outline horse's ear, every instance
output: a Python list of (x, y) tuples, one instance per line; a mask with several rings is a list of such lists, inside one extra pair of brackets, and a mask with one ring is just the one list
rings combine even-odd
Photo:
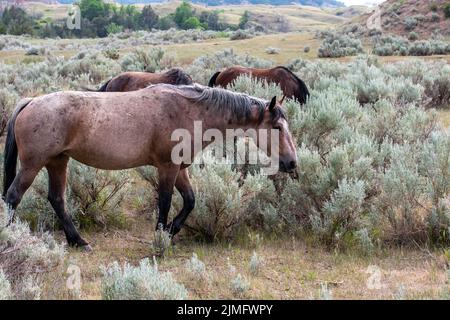
[(274, 96), (271, 101), (269, 105), (269, 110), (271, 113), (274, 109), (276, 105), (277, 100), (276, 97), (277, 96)]
[(284, 100), (286, 97), (286, 95), (283, 95), (282, 99), (279, 101), (279, 104), (282, 105), (284, 101)]

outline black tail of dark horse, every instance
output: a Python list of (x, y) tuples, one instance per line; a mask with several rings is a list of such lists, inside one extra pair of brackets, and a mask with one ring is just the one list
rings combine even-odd
[(218, 72), (216, 72), (211, 78), (208, 84), (209, 87), (214, 87), (215, 85), (216, 80), (220, 73), (220, 71)]
[(303, 80), (299, 79), (299, 94), (297, 98), (301, 104), (305, 104), (310, 96), (309, 90)]
[(16, 175), (17, 160), (18, 156), (18, 151), (14, 132), (16, 119), (20, 112), (30, 103), (32, 99), (23, 99), (18, 105), (12, 116), (9, 121), (7, 127), (7, 134), (4, 151), (4, 172), (3, 189), (2, 198), (5, 199), (7, 192), (9, 188), (13, 182)]
[(110, 82), (112, 79), (109, 80), (98, 89), (97, 92), (106, 92), (107, 87)]
[(106, 92), (107, 87), (109, 83), (110, 83), (112, 79), (109, 80), (105, 83), (98, 89), (93, 89), (86, 87), (82, 87), (82, 89), (90, 92)]

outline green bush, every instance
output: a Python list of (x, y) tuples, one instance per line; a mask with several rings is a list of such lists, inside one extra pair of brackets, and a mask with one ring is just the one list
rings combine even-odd
[(249, 39), (253, 37), (253, 35), (247, 31), (239, 29), (240, 30), (238, 30), (234, 32), (230, 35), (230, 40), (240, 40)]
[(434, 12), (431, 15), (431, 22), (438, 22), (440, 21), (440, 17), (438, 13)]
[(446, 18), (450, 18), (450, 4), (445, 4), (443, 8), (444, 13)]
[(415, 29), (418, 24), (419, 23), (417, 18), (413, 16), (409, 16), (411, 17), (406, 17), (404, 21), (405, 29), (405, 30), (410, 31)]
[(414, 41), (417, 40), (419, 36), (418, 35), (416, 32), (410, 32), (408, 36), (408, 38), (410, 41)]

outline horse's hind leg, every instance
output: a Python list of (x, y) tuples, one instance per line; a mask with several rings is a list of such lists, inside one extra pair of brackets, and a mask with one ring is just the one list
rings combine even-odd
[(49, 188), (48, 199), (57, 215), (65, 233), (69, 245), (84, 248), (90, 250), (88, 243), (82, 239), (75, 227), (71, 218), (67, 213), (65, 205), (65, 200), (64, 198), (66, 185), (68, 157), (63, 154), (52, 159), (46, 166), (49, 177)]
[(36, 166), (30, 166), (23, 162), (22, 165), (13, 182), (9, 188), (6, 195), (6, 203), (8, 207), (9, 215), (8, 225), (12, 222), (14, 218), (14, 214), (15, 210), (19, 204), (24, 194), (31, 185), (39, 171), (43, 168), (42, 167)]
[(173, 236), (180, 231), (182, 226), (186, 220), (188, 216), (193, 209), (195, 205), (195, 198), (193, 190), (189, 180), (188, 171), (187, 169), (182, 169), (179, 173), (176, 181), (175, 186), (180, 193), (183, 199), (183, 207), (178, 215), (174, 219), (168, 228), (171, 235)]

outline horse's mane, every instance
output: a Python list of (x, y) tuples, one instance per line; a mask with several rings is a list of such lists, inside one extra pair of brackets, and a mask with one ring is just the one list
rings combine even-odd
[(231, 116), (233, 120), (240, 122), (244, 122), (251, 118), (252, 111), (252, 107), (257, 106), (259, 113), (259, 120), (262, 121), (263, 116), (267, 103), (267, 101), (246, 94), (230, 91), (222, 88), (214, 87), (214, 88), (203, 86), (197, 84), (193, 86), (183, 86), (181, 90), (189, 91), (195, 95), (190, 94), (188, 98), (192, 101), (206, 105), (210, 110), (224, 116)]
[[(264, 112), (269, 102), (265, 100), (242, 93), (235, 92), (217, 87), (209, 87), (197, 84), (176, 86), (167, 84), (155, 84), (148, 87), (165, 86), (175, 90), (182, 96), (190, 101), (204, 105), (209, 111), (214, 112), (223, 117), (230, 117), (235, 121), (242, 123), (244, 123), (252, 118), (252, 107), (257, 106), (259, 115), (258, 122), (262, 122), (264, 116)], [(276, 122), (280, 118), (286, 119), (285, 112), (280, 108), (276, 108), (272, 114), (272, 121)]]
[(179, 85), (189, 85), (193, 84), (192, 78), (180, 68), (173, 68), (166, 72), (165, 71), (165, 75), (171, 79), (174, 84)]

